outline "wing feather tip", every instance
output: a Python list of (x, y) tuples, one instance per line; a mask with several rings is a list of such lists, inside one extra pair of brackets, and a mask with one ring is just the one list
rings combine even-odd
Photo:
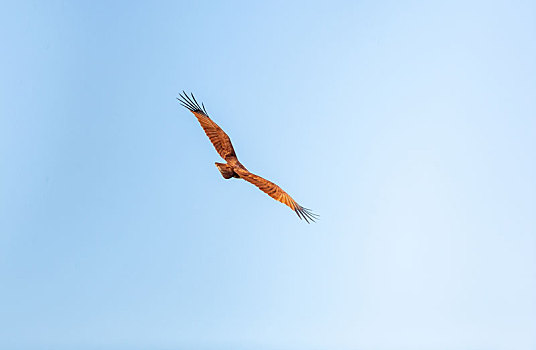
[(182, 93), (179, 93), (180, 98), (176, 98), (182, 103), (182, 105), (188, 109), (192, 112), (198, 112), (204, 114), (205, 116), (209, 116), (208, 115), (205, 108), (203, 104), (203, 107), (201, 107), (194, 97), (193, 93), (190, 93), (192, 97), (190, 98), (187, 93), (183, 90)]
[[(295, 209), (296, 213), (300, 213), (307, 223), (311, 223), (309, 221), (313, 222), (313, 223), (319, 220), (319, 215), (316, 214), (311, 211), (310, 209), (299, 206)], [(301, 219), (300, 215), (298, 215), (300, 218)]]

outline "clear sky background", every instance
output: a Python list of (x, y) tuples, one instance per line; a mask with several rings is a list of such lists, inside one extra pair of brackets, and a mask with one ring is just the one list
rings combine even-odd
[[(0, 349), (157, 349), (200, 349), (429, 350), (536, 349), (536, 4), (532, 1), (497, 1), (239, 2), (12, 2), (2, 2), (0, 21)], [(218, 124), (230, 135), (240, 160), (252, 171), (279, 184), (299, 202), (322, 216), (319, 223), (308, 225), (287, 208), (240, 179), (224, 180), (213, 163), (221, 160), (196, 121), (175, 99), (182, 89), (195, 94)]]

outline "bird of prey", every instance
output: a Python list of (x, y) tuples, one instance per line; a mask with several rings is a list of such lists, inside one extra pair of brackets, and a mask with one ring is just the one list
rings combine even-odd
[(215, 164), (225, 179), (236, 178), (240, 178), (254, 185), (274, 199), (288, 206), (297, 214), (300, 219), (304, 219), (307, 223), (315, 221), (319, 217), (309, 209), (305, 208), (300, 205), (288, 194), (275, 184), (261, 177), (250, 172), (239, 162), (229, 137), (208, 115), (203, 104), (199, 105), (192, 93), (189, 97), (184, 91), (178, 99), (180, 103), (194, 114), (204, 131), (219, 154), (227, 163), (221, 163), (215, 162)]

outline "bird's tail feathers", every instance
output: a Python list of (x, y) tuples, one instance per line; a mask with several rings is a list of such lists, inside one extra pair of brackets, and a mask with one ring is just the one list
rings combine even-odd
[(229, 178), (233, 177), (234, 173), (233, 169), (228, 165), (227, 164), (215, 162), (215, 164), (218, 168), (222, 175), (225, 179), (229, 179)]

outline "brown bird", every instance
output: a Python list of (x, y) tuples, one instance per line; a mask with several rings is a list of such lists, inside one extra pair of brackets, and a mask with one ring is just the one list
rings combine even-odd
[(195, 116), (206, 134), (219, 154), (227, 163), (220, 163), (216, 162), (215, 164), (225, 179), (236, 178), (241, 178), (254, 185), (274, 199), (288, 206), (295, 211), (300, 219), (304, 219), (307, 223), (315, 221), (319, 217), (308, 209), (301, 206), (288, 194), (275, 184), (261, 177), (250, 172), (239, 162), (229, 137), (208, 115), (203, 104), (199, 105), (192, 93), (190, 98), (183, 90), (183, 94), (179, 94), (180, 98), (177, 98), (181, 104), (192, 112)]

